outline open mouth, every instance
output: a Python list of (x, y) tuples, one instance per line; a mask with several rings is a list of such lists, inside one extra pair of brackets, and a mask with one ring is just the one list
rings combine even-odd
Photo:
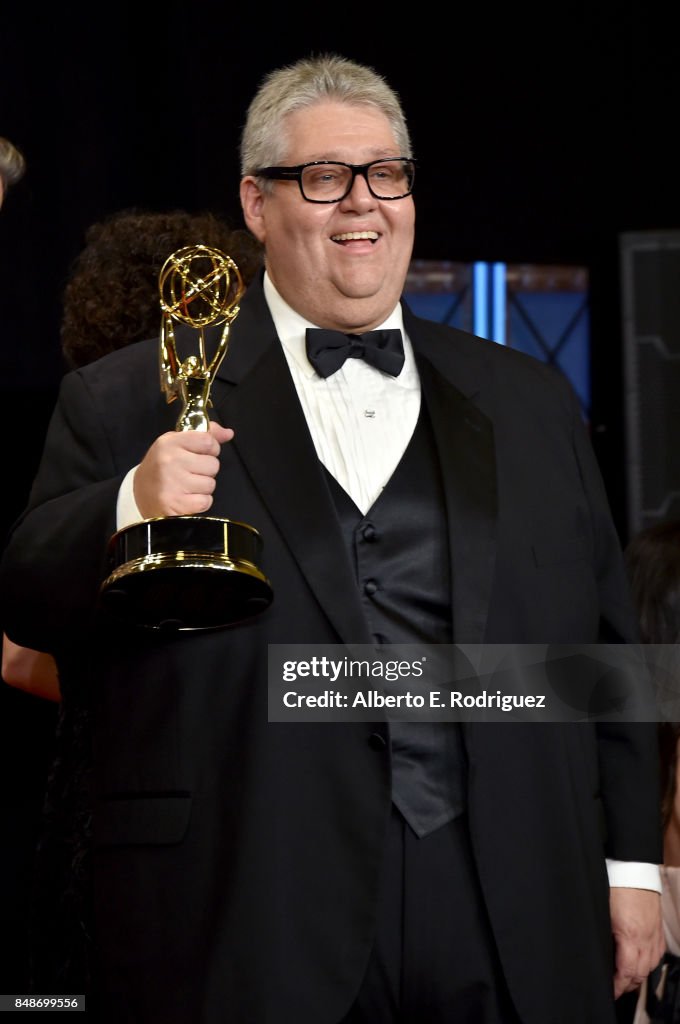
[(341, 233), (331, 236), (331, 241), (342, 244), (342, 243), (346, 242), (367, 240), (374, 243), (379, 239), (379, 234), (374, 231), (357, 231)]

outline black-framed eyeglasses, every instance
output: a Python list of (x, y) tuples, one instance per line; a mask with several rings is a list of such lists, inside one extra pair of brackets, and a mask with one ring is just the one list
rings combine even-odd
[(338, 203), (350, 193), (357, 175), (361, 175), (365, 180), (371, 195), (380, 200), (397, 200), (412, 194), (415, 174), (415, 162), (412, 158), (394, 157), (381, 159), (358, 165), (335, 161), (314, 161), (291, 167), (264, 167), (254, 172), (256, 176), (273, 180), (297, 180), (303, 199), (313, 203)]

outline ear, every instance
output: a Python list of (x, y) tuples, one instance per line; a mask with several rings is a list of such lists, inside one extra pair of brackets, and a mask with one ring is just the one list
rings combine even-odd
[(240, 189), (240, 198), (245, 222), (252, 234), (264, 245), (266, 239), (266, 233), (264, 219), (264, 196), (254, 176), (246, 176), (241, 180)]

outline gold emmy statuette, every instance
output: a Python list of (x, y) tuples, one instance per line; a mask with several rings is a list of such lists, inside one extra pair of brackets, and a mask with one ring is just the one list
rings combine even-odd
[[(101, 588), (102, 605), (118, 617), (136, 625), (159, 629), (195, 630), (220, 628), (245, 620), (269, 607), (273, 596), (271, 586), (257, 564), (263, 543), (257, 529), (247, 524), (216, 516), (162, 516), (133, 524), (115, 533), (108, 546), (109, 574)], [(160, 359), (161, 388), (170, 403), (180, 397), (183, 406), (176, 424), (176, 430), (209, 430), (210, 391), (215, 375), (227, 351), (230, 326), (240, 311), (238, 304), (245, 287), (235, 262), (221, 251), (200, 244), (179, 249), (167, 259), (159, 275), (161, 316)], [(180, 359), (175, 323), (193, 338), (194, 351)], [(224, 325), (211, 358), (207, 351), (206, 329)]]

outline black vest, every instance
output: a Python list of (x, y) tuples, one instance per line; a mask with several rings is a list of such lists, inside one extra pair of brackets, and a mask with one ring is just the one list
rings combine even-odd
[[(344, 537), (355, 571), (365, 617), (375, 644), (452, 644), (448, 538), (444, 496), (434, 442), (427, 414), (423, 408), (408, 447), (388, 483), (365, 517), (330, 473), (326, 473)], [(392, 774), (392, 799), (418, 836), (426, 835), (460, 814), (465, 804), (465, 763), (460, 727), (455, 723), (389, 721)]]

